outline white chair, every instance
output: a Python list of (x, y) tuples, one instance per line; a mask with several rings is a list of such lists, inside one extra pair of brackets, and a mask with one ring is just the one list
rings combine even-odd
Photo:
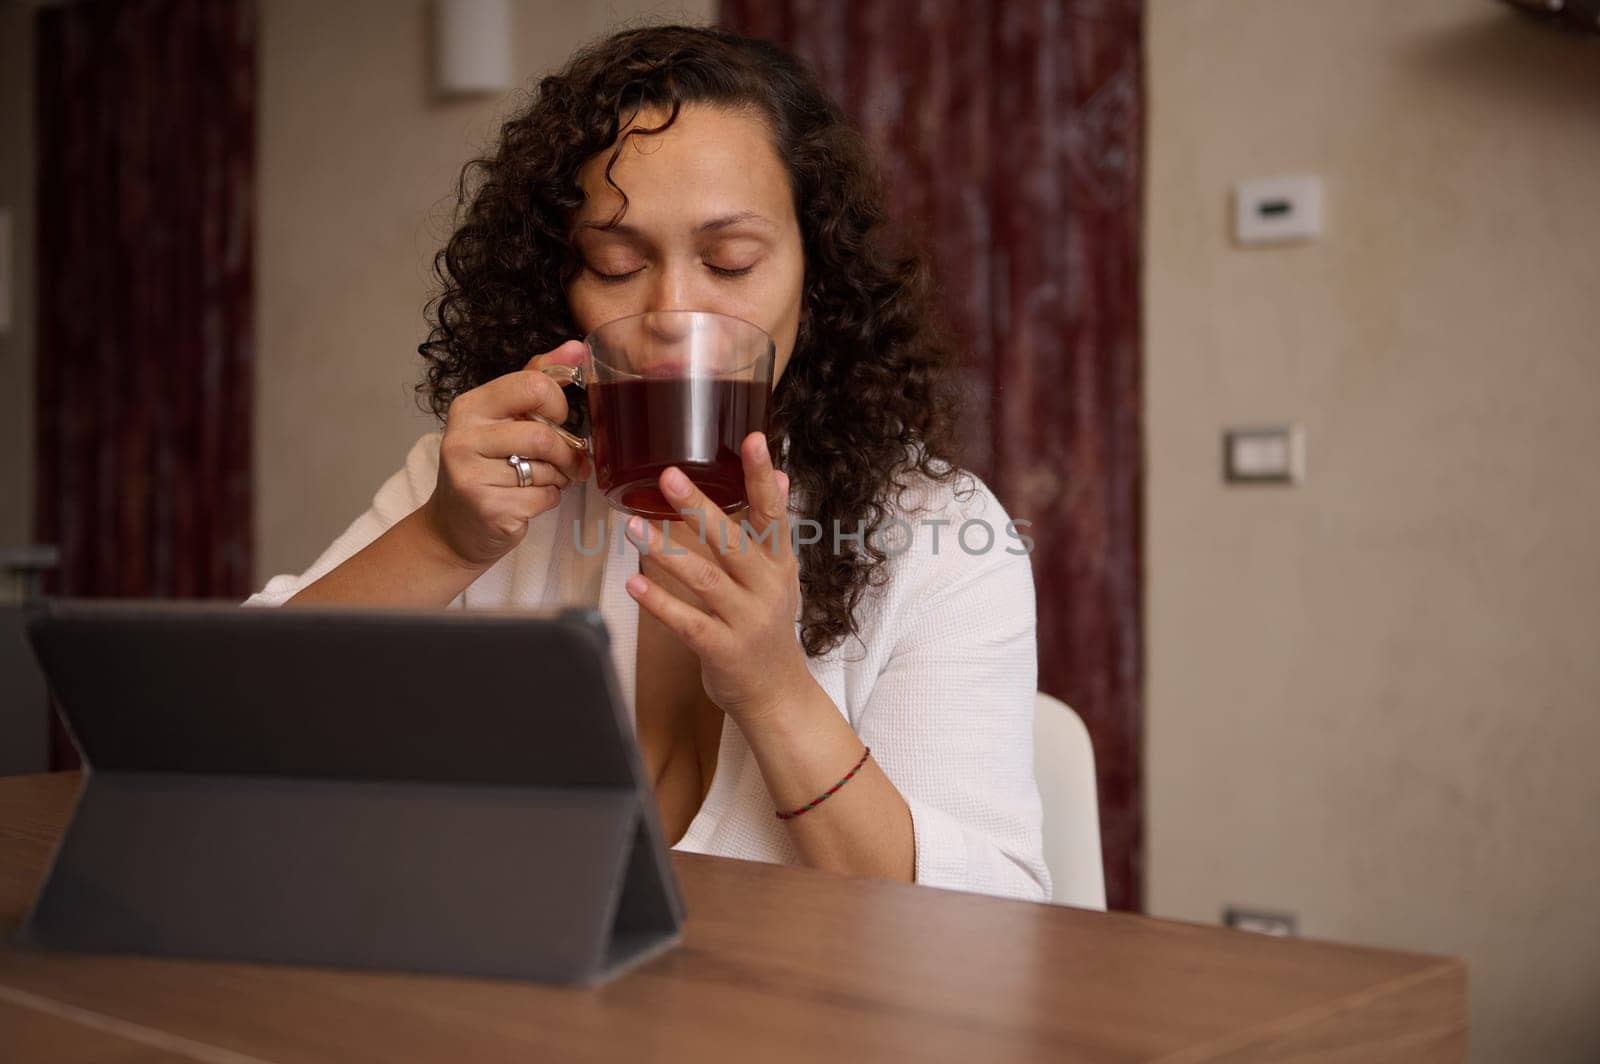
[(1103, 911), (1106, 905), (1093, 751), (1088, 732), (1080, 717), (1064, 702), (1041, 692), (1036, 697), (1035, 727), (1035, 770), (1043, 807), (1044, 858), (1052, 878), (1052, 903)]

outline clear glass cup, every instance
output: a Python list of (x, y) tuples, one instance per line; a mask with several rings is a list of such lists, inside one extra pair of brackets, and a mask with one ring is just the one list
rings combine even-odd
[(704, 310), (651, 311), (607, 322), (586, 336), (587, 357), (577, 366), (546, 366), (542, 370), (565, 387), (572, 415), (566, 425), (557, 427), (569, 444), (590, 452), (597, 486), (616, 509), (650, 518), (676, 519), (681, 515), (659, 494), (658, 477), (669, 466), (678, 466), (723, 512), (733, 512), (747, 505), (739, 446), (750, 432), (769, 430), (775, 343), (763, 329), (741, 319)]

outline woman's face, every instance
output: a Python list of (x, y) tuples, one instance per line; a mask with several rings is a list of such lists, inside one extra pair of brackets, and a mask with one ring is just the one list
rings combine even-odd
[[(610, 148), (585, 162), (579, 173), (585, 199), (574, 220), (574, 240), (583, 265), (566, 292), (578, 328), (585, 334), (607, 321), (652, 310), (679, 309), (715, 311), (747, 320), (769, 332), (776, 346), (775, 382), (792, 356), (800, 316), (804, 269), (802, 245), (786, 169), (774, 150), (765, 124), (746, 113), (702, 105), (686, 105), (665, 132), (628, 138), (611, 175), (628, 196), (626, 215), (615, 228), (601, 228), (617, 211), (623, 201), (604, 179)], [(647, 129), (662, 122), (664, 113), (642, 115), (636, 124)]]

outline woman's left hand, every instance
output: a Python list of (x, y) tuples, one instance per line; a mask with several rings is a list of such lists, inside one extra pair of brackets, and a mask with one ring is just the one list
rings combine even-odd
[(625, 531), (637, 548), (700, 599), (700, 605), (691, 604), (642, 574), (628, 577), (627, 591), (700, 659), (703, 686), (710, 700), (741, 724), (763, 721), (781, 710), (812, 681), (794, 628), (801, 595), (788, 518), (789, 479), (773, 467), (765, 435), (753, 432), (742, 441), (741, 454), (749, 511), (746, 521), (752, 534), (717, 508), (676, 466), (663, 471), (658, 482), (664, 497), (683, 514), (687, 530), (710, 546), (709, 555), (668, 545), (660, 530), (639, 517), (630, 518)]

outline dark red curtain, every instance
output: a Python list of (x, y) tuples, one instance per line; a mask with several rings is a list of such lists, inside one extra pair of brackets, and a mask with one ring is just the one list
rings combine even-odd
[(883, 161), (898, 215), (930, 243), (949, 318), (969, 350), (973, 417), (982, 421), (965, 464), (985, 478), (1014, 517), (1034, 521), (1042, 689), (1067, 701), (1085, 718), (1096, 747), (1109, 902), (1114, 908), (1137, 909), (1142, 905), (1141, 703), (1141, 390), (1139, 324), (1142, 142), (1141, 7), (1139, 0), (862, 0), (853, 4), (806, 0), (723, 0), (723, 20), (731, 29), (783, 43), (812, 64), (827, 88), (860, 125)]
[[(243, 597), (251, 588), (252, 261), (256, 14), (251, 0), (105, 0), (42, 8), (37, 17), (38, 201), (37, 533), (41, 542), (59, 544), (62, 562), (49, 590), (66, 596)], [(57, 743), (57, 764), (72, 762), (71, 750)]]

